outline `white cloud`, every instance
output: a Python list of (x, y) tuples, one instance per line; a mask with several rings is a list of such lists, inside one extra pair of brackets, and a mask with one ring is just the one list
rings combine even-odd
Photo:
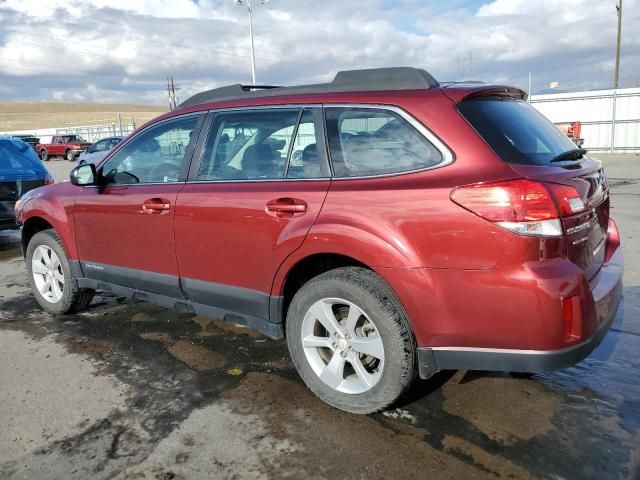
[[(254, 15), (258, 82), (291, 84), (329, 80), (338, 69), (396, 65), (413, 65), (427, 68), (442, 80), (471, 78), (525, 85), (528, 70), (534, 73), (534, 86), (543, 87), (551, 78), (560, 82), (563, 88), (607, 88), (611, 82), (616, 22), (614, 2), (595, 0), (494, 0), (476, 8), (477, 1), (426, 2), (417, 0), (299, 2), (295, 0), (273, 0), (265, 5), (255, 2)], [(0, 81), (2, 98), (77, 98), (165, 102), (164, 78), (172, 73), (180, 85), (182, 98), (201, 90), (225, 84), (250, 81), (247, 11), (230, 0), (7, 0), (0, 4)], [(634, 27), (640, 20), (639, 0), (625, 0), (625, 16), (622, 79), (640, 77), (640, 35)]]

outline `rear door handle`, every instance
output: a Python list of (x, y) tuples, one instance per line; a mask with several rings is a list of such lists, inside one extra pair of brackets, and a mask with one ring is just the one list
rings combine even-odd
[(267, 212), (281, 218), (286, 217), (290, 217), (296, 214), (306, 213), (307, 209), (307, 204), (302, 200), (285, 197), (269, 201), (266, 206)]
[(142, 208), (143, 212), (149, 214), (159, 214), (165, 211), (170, 210), (170, 204), (169, 200), (161, 198), (152, 198), (144, 201)]

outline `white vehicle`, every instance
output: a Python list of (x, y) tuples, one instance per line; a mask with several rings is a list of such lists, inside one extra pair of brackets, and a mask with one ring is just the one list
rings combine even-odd
[(96, 164), (103, 158), (117, 145), (122, 141), (123, 137), (108, 137), (100, 140), (92, 145), (79, 155), (78, 163), (91, 163)]

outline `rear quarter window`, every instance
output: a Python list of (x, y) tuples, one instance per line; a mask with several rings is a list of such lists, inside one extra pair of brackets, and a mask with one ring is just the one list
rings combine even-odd
[(399, 114), (387, 109), (348, 107), (327, 107), (325, 114), (330, 151), (335, 177), (349, 177), (370, 176), (400, 173), (429, 168), (437, 165), (443, 161), (443, 155), (431, 142)]
[(477, 132), (504, 161), (509, 163), (535, 165), (548, 165), (555, 156), (572, 149), (576, 148), (572, 141), (551, 122), (539, 112), (524, 101), (495, 97), (497, 98), (481, 98), (469, 100), (460, 104), (458, 108), (460, 112)]

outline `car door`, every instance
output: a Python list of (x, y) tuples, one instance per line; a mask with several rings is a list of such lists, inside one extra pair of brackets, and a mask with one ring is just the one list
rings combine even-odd
[(63, 138), (59, 136), (54, 136), (52, 140), (52, 145), (49, 154), (51, 156), (60, 156), (64, 154), (63, 142)]
[(187, 115), (163, 121), (147, 128), (135, 136), (105, 162), (99, 170), (105, 186), (80, 188), (76, 194), (74, 212), (77, 248), (84, 275), (89, 278), (168, 296), (181, 297), (180, 292), (173, 234), (173, 221), (177, 194), (184, 185), (194, 144), (204, 115)]
[(178, 195), (175, 217), (176, 254), (183, 288), (193, 302), (236, 313), (256, 327), (269, 318), (270, 290), (276, 271), (286, 257), (299, 247), (319, 213), (330, 184), (330, 176), (319, 108), (269, 108), (217, 112), (203, 130), (203, 140), (198, 148), (199, 162), (193, 162), (188, 182)]

